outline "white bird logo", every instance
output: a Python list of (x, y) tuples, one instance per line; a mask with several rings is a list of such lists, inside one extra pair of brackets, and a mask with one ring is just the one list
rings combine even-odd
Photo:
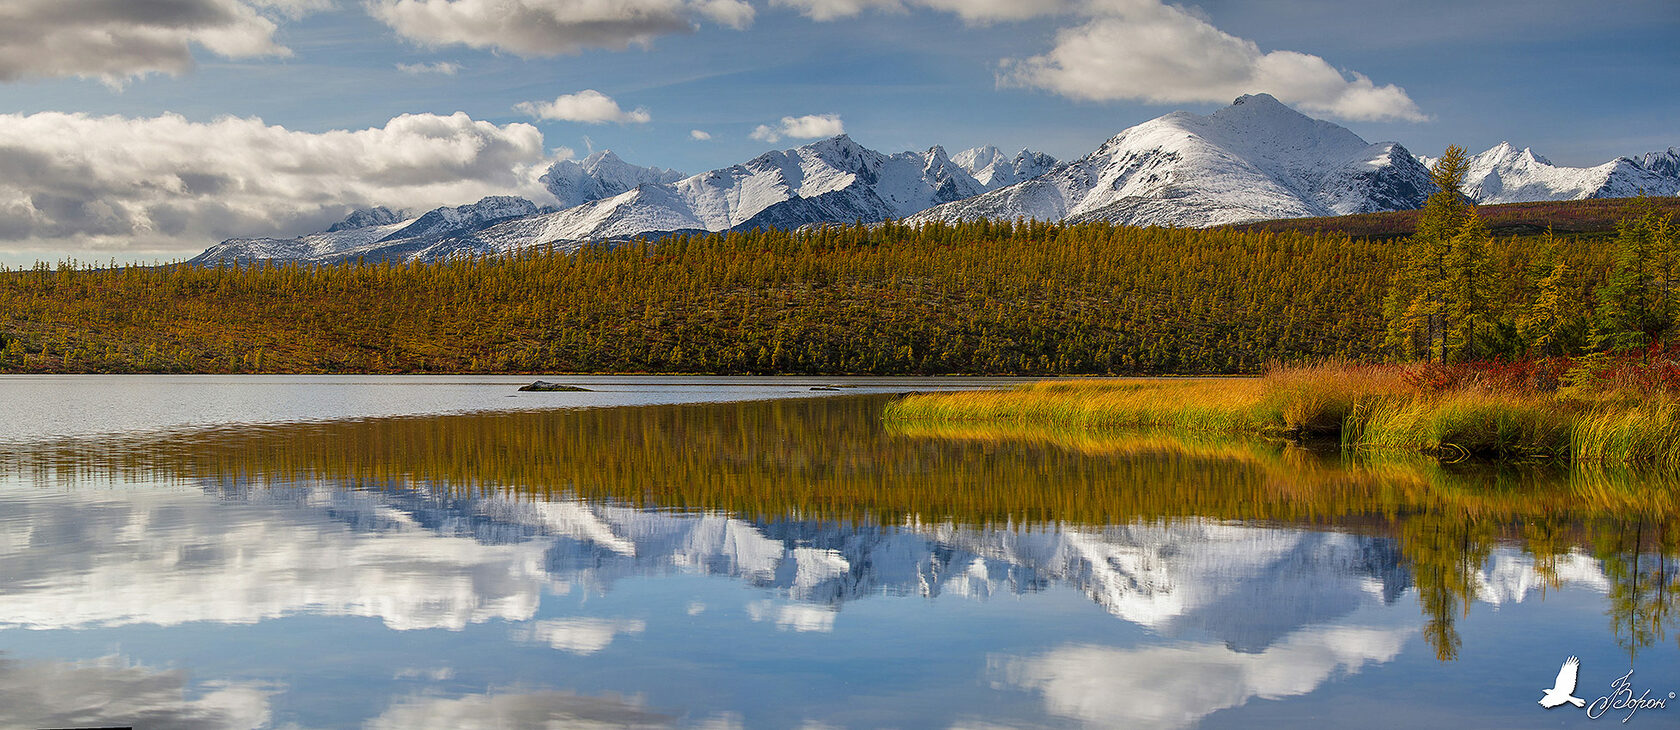
[(1553, 687), (1544, 690), (1544, 696), (1537, 702), (1543, 707), (1549, 709), (1567, 703), (1573, 704), (1577, 707), (1584, 707), (1585, 700), (1572, 696), (1578, 681), (1579, 660), (1576, 656), (1569, 656), (1564, 662), (1558, 673)]

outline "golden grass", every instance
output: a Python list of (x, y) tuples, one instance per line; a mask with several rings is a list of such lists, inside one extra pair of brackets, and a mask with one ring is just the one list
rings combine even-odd
[(1680, 467), (1680, 401), (1660, 395), (1633, 398), (1608, 394), (1554, 393), (1474, 386), (1429, 393), (1409, 384), (1403, 367), (1330, 364), (1275, 369), (1260, 379), (1137, 379), (1046, 381), (1007, 391), (911, 395), (888, 406), (888, 420), (1020, 423), (1088, 427), (1151, 427), (1191, 432), (1281, 435), (1292, 439), (1337, 438), (1346, 448), (1421, 451), (1449, 460), (1480, 457)]

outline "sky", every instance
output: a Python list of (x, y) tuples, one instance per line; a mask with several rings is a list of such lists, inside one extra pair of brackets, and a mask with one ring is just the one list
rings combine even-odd
[(1340, 123), (1370, 141), (1397, 141), (1418, 154), (1437, 155), (1450, 143), (1478, 152), (1506, 140), (1567, 166), (1589, 166), (1680, 144), (1680, 1), (1628, 0), (1595, 4), (1569, 0), (1265, 0), (1213, 0), (1176, 6), (1156, 0), (5, 0), (0, 5), (0, 264), (186, 258), (229, 236), (291, 236), (321, 229), (359, 207), (422, 210), (507, 193), (552, 204), (539, 179), (550, 163), (609, 148), (630, 163), (698, 173), (841, 132), (881, 152), (994, 145), (1077, 159), (1127, 127), (1178, 109), (1208, 114), (1244, 93), (1270, 93), (1306, 114)]

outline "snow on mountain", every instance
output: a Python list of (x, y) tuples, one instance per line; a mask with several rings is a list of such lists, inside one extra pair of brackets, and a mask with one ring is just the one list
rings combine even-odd
[(591, 155), (580, 161), (565, 160), (554, 163), (540, 180), (549, 192), (555, 196), (562, 208), (569, 208), (626, 193), (643, 184), (671, 184), (688, 176), (680, 172), (656, 167), (642, 167), (626, 163), (609, 149)]
[[(1391, 142), (1371, 144), (1343, 127), (1298, 113), (1267, 94), (1241, 96), (1231, 106), (1205, 116), (1178, 111), (1127, 129), (1082, 159), (1064, 163), (1026, 149), (1012, 157), (989, 145), (950, 155), (941, 147), (889, 155), (865, 148), (844, 134), (788, 150), (771, 151), (740, 164), (686, 177), (672, 170), (628, 164), (610, 151), (553, 164), (541, 180), (562, 206), (543, 210), (523, 198), (488, 198), (468, 207), (440, 208), (412, 219), (383, 207), (360, 211), (324, 232), (293, 238), (234, 238), (209, 248), (192, 263), (261, 261), (434, 260), (453, 256), (499, 254), (547, 245), (569, 250), (590, 241), (623, 239), (649, 234), (783, 228), (897, 218), (911, 222), (1018, 219), (1198, 227), (1261, 220), (1418, 208), (1434, 188), (1426, 166), (1434, 162)], [(1680, 194), (1680, 147), (1589, 168), (1560, 167), (1526, 149), (1503, 144), (1472, 158), (1464, 192), (1480, 203)]]
[(1637, 159), (1637, 165), (1651, 172), (1669, 179), (1680, 180), (1680, 147), (1671, 147), (1665, 151), (1647, 153)]
[(439, 242), (471, 234), (492, 224), (511, 218), (536, 215), (541, 212), (535, 204), (523, 198), (493, 195), (471, 205), (438, 208), (415, 218), (391, 221), (399, 216), (384, 208), (358, 211), (325, 232), (310, 234), (295, 239), (239, 238), (223, 241), (190, 260), (190, 264), (246, 263), (268, 260), (318, 262), (334, 262), (364, 257), (370, 261), (418, 259), (417, 252), (435, 250)]
[(1198, 226), (1280, 218), (1335, 215), (1419, 207), (1432, 189), (1427, 170), (1403, 147), (1394, 143), (1369, 144), (1345, 128), (1300, 114), (1267, 94), (1241, 96), (1231, 106), (1204, 117), (1179, 111), (1127, 129), (1081, 160), (1062, 164), (1038, 176), (970, 199), (935, 207), (912, 217), (909, 222), (1028, 218), (1038, 220), (1105, 220), (1124, 224)]
[[(767, 228), (795, 228), (816, 223), (847, 223), (905, 217), (935, 205), (975, 196), (1053, 165), (1053, 158), (1026, 150), (1012, 159), (965, 153), (964, 161), (953, 160), (941, 147), (889, 155), (870, 150), (843, 135), (789, 150), (768, 152), (748, 162), (684, 178), (674, 171), (630, 165), (608, 151), (594, 154), (580, 162), (556, 162), (541, 180), (567, 208), (540, 212), (532, 202), (517, 198), (488, 198), (473, 206), (441, 208), (411, 221), (385, 222), (392, 214), (359, 213), (328, 232), (291, 239), (231, 239), (204, 252), (194, 263), (289, 259), (327, 262), (362, 257), (372, 260), (432, 260), (458, 255), (505, 253), (550, 244), (573, 248), (583, 242), (626, 238), (651, 233)], [(978, 162), (989, 183), (978, 181), (970, 168)]]
[(995, 189), (1036, 177), (1053, 168), (1057, 161), (1048, 155), (1024, 149), (1011, 159), (995, 146), (982, 146), (961, 152), (951, 157), (952, 161), (962, 167), (981, 184)]
[(1680, 149), (1672, 148), (1665, 152), (1647, 154), (1638, 159), (1623, 157), (1594, 167), (1578, 168), (1558, 166), (1527, 148), (1519, 150), (1506, 141), (1471, 158), (1462, 191), (1477, 203), (1484, 204), (1632, 197), (1642, 192), (1652, 195), (1674, 195), (1680, 191)]

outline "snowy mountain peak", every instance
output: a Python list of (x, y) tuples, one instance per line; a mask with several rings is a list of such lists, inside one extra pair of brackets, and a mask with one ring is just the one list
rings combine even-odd
[(810, 143), (789, 152), (809, 160), (817, 160), (828, 164), (836, 169), (851, 172), (859, 171), (871, 161), (882, 156), (860, 145), (846, 134), (840, 135)]
[(358, 210), (352, 213), (343, 220), (329, 228), (327, 232), (335, 232), (387, 225), (401, 221), (404, 217), (402, 213), (396, 212), (382, 206)]
[(1623, 157), (1595, 167), (1577, 168), (1558, 166), (1527, 148), (1519, 150), (1507, 141), (1470, 158), (1462, 191), (1478, 203), (1487, 204), (1628, 197), (1644, 192), (1653, 195), (1672, 195), (1680, 191), (1680, 159), (1672, 148), (1668, 153), (1650, 153), (1637, 159)]
[(1673, 179), (1680, 179), (1680, 147), (1670, 147), (1666, 151), (1646, 153), (1635, 160), (1637, 165), (1657, 175)]
[(1043, 174), (1056, 164), (1057, 160), (1051, 156), (1024, 148), (1012, 158), (1008, 157), (997, 147), (990, 145), (968, 149), (950, 157), (951, 161), (965, 170), (981, 185), (991, 188), (1003, 187)]
[(611, 150), (607, 149), (592, 154), (585, 157), (582, 164), (585, 169), (595, 169), (604, 162), (611, 164), (623, 164), (622, 159)]
[[(1126, 224), (1203, 226), (1275, 218), (1331, 215), (1418, 207), (1432, 189), (1427, 170), (1402, 147), (1393, 143), (1369, 144), (1345, 128), (1298, 113), (1265, 93), (1239, 97), (1234, 104), (1206, 116), (1177, 111), (1124, 130), (1081, 160), (1055, 166), (1027, 180), (977, 197), (926, 210), (910, 221), (991, 219), (1102, 220)], [(972, 164), (996, 153), (979, 149), (970, 160)]]
[(627, 163), (609, 149), (592, 154), (580, 161), (565, 160), (554, 163), (540, 180), (548, 191), (553, 194), (563, 208), (570, 208), (589, 202), (619, 195), (643, 184), (669, 184), (685, 178), (681, 172), (654, 167), (641, 167)]

